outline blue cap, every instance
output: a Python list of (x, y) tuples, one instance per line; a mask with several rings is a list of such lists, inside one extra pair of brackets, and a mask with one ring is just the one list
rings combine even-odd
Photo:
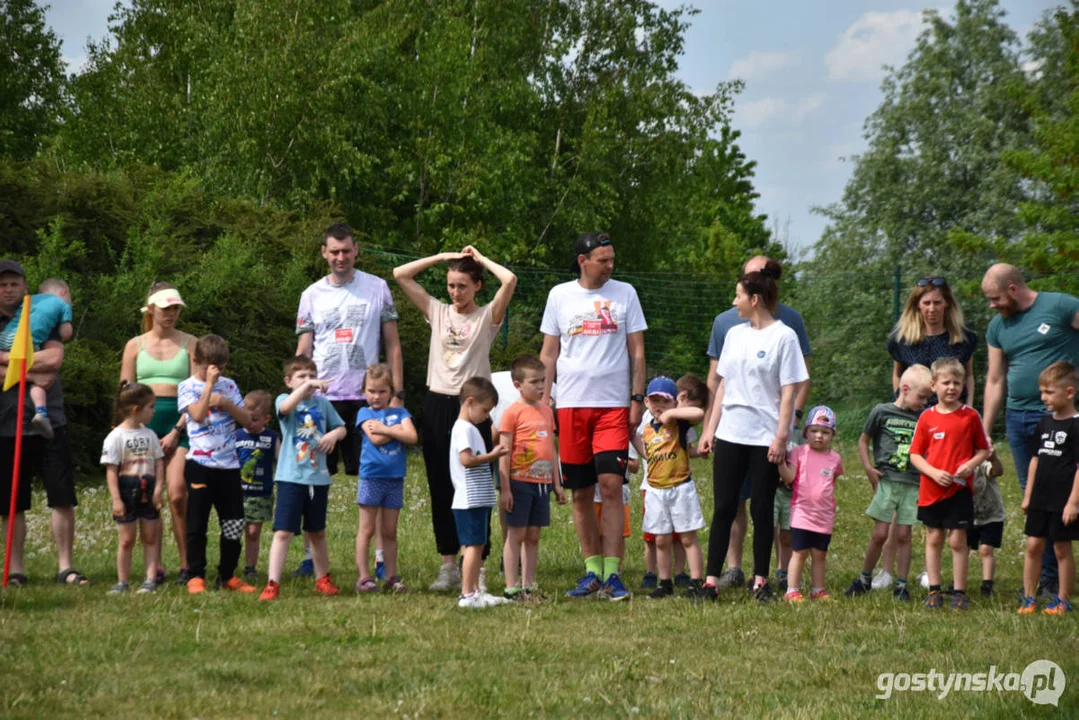
[(805, 416), (803, 436), (810, 426), (818, 426), (828, 428), (834, 433), (837, 428), (836, 416), (832, 409), (824, 405), (820, 405), (812, 408)]
[(665, 376), (657, 376), (648, 384), (646, 396), (658, 395), (666, 397), (672, 400), (677, 399), (678, 392), (676, 384), (674, 380)]

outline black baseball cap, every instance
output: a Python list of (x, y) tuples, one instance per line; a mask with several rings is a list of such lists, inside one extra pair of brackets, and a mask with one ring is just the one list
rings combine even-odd
[(0, 260), (0, 274), (10, 273), (18, 275), (25, 278), (26, 274), (22, 266), (18, 262), (11, 260)]
[(573, 260), (570, 266), (571, 271), (580, 274), (580, 267), (577, 258), (580, 255), (589, 253), (593, 250), (598, 247), (611, 245), (611, 239), (608, 233), (596, 231), (585, 233), (578, 237), (574, 244), (573, 253)]

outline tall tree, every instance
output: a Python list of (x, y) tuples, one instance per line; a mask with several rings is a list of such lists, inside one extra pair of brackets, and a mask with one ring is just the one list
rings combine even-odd
[(44, 10), (32, 0), (0, 0), (0, 154), (22, 159), (32, 157), (55, 128), (61, 109), (64, 78), (59, 43), (54, 33), (46, 26)]

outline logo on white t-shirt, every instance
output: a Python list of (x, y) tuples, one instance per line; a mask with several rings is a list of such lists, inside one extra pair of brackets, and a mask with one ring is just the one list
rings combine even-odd
[(757, 352), (757, 357), (761, 359), (765, 358), (766, 352), (763, 350), (761, 350)]
[(1041, 323), (1037, 329), (1038, 333), (1043, 335), (1047, 334), (1050, 330), (1050, 325), (1045, 323)]
[(351, 344), (353, 340), (353, 328), (339, 328), (334, 331), (334, 341), (338, 344)]
[(597, 300), (593, 302), (595, 314), (580, 318), (580, 324), (571, 326), (566, 335), (600, 336), (601, 335), (617, 333), (619, 328), (618, 323), (614, 315), (613, 304), (611, 300)]

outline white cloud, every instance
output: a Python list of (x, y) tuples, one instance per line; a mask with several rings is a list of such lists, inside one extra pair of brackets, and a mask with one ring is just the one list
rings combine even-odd
[(823, 106), (826, 96), (822, 93), (815, 93), (792, 102), (776, 97), (767, 97), (759, 100), (751, 101), (736, 106), (737, 124), (744, 128), (754, 128), (782, 117), (786, 118), (791, 125), (799, 125), (811, 114)]
[(814, 93), (798, 101), (795, 106), (792, 112), (792, 119), (795, 124), (799, 124), (811, 114), (823, 106), (825, 98), (824, 93)]
[(829, 79), (853, 81), (879, 81), (884, 75), (883, 65), (900, 65), (913, 46), (922, 26), (922, 15), (919, 11), (899, 10), (892, 12), (867, 12), (860, 17), (841, 34), (837, 42), (825, 55)]
[(786, 103), (781, 98), (769, 97), (755, 101), (750, 101), (736, 107), (736, 114), (738, 118), (738, 124), (744, 127), (752, 128), (763, 124), (783, 114), (786, 108)]
[(1045, 62), (1045, 58), (1032, 59), (1021, 62), (1021, 69), (1030, 79), (1035, 80), (1040, 78), (1043, 73), (1043, 69)]
[(733, 62), (728, 72), (728, 78), (733, 79), (739, 79), (749, 82), (759, 80), (779, 69), (793, 64), (797, 61), (797, 57), (794, 53), (772, 52), (762, 52), (754, 50), (744, 57), (738, 59)]

